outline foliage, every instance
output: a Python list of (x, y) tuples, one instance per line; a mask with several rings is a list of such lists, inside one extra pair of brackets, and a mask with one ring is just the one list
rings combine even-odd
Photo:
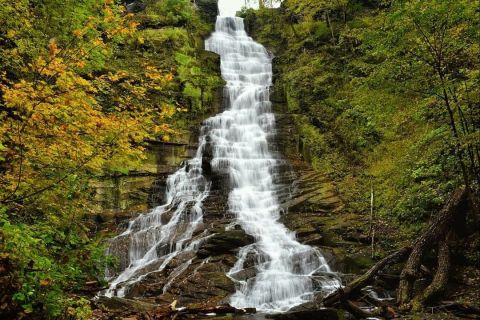
[(383, 218), (391, 221), (408, 231), (419, 228), (443, 203), (448, 194), (457, 186), (466, 183), (478, 191), (480, 160), (478, 135), (480, 131), (479, 110), (480, 103), (478, 91), (479, 79), (478, 69), (480, 52), (478, 6), (470, 1), (413, 0), (383, 1), (328, 0), (322, 1), (284, 0), (280, 9), (243, 10), (246, 23), (259, 41), (268, 45), (275, 54), (279, 76), (274, 86), (277, 92), (284, 92), (289, 111), (302, 115), (295, 117), (305, 156), (316, 168), (332, 175), (337, 181), (349, 210), (368, 214), (368, 195), (371, 185), (375, 186), (377, 197), (376, 204)]
[(189, 0), (166, 0), (164, 1), (151, 1), (151, 5), (147, 6), (146, 14), (147, 14), (150, 21), (158, 25), (177, 26), (182, 26), (187, 25), (191, 21), (194, 14), (193, 9)]
[(21, 284), (20, 290), (10, 293), (23, 310), (17, 317), (35, 315), (41, 318), (64, 319), (89, 319), (91, 311), (89, 301), (76, 295), (86, 282), (95, 280), (101, 283), (106, 265), (113, 263), (104, 254), (101, 238), (94, 235), (92, 231), (95, 208), (91, 205), (92, 193), (89, 186), (92, 179), (103, 175), (121, 175), (137, 168), (145, 157), (146, 140), (172, 141), (183, 130), (188, 119), (198, 119), (212, 102), (218, 86), (222, 83), (216, 71), (216, 61), (203, 54), (203, 40), (212, 28), (200, 16), (195, 6), (188, 0), (147, 1), (147, 11), (128, 15), (120, 1), (106, 0), (65, 1), (53, 0), (28, 1), (24, 0), (11, 2), (0, 0), (0, 148), (0, 253), (16, 267), (10, 272)]
[(104, 268), (108, 265), (109, 259), (104, 256), (102, 247), (95, 243), (90, 242), (87, 237), (79, 237), (84, 233), (81, 226), (73, 224), (69, 225), (60, 224), (54, 228), (48, 223), (39, 223), (34, 225), (20, 224), (11, 224), (8, 220), (6, 215), (2, 214), (0, 221), (1, 230), (0, 237), (0, 245), (3, 257), (12, 260), (16, 267), (15, 274), (19, 277), (22, 284), (21, 289), (13, 295), (13, 300), (21, 304), (25, 314), (29, 314), (33, 312), (46, 312), (50, 317), (66, 319), (65, 313), (74, 316), (78, 314), (77, 319), (87, 319), (89, 314), (89, 302), (84, 299), (77, 300), (64, 296), (63, 291), (81, 287), (85, 281), (97, 278), (101, 279)]

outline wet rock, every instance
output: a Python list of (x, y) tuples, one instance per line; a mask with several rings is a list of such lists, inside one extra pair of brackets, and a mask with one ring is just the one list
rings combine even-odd
[(220, 271), (209, 272), (203, 271), (198, 271), (191, 274), (186, 278), (180, 279), (174, 283), (168, 291), (170, 293), (176, 296), (179, 302), (183, 304), (188, 303), (199, 303), (204, 301), (208, 301), (212, 303), (218, 303), (223, 299), (235, 292), (235, 286), (232, 280), (226, 276), (225, 271)]
[(235, 280), (240, 281), (245, 281), (256, 276), (257, 271), (255, 267), (250, 267), (241, 270), (231, 275)]
[(343, 317), (339, 316), (339, 311), (335, 309), (324, 308), (320, 308), (314, 303), (306, 303), (291, 309), (288, 312), (280, 314), (266, 316), (267, 319), (284, 320), (332, 320), (336, 320), (343, 319)]
[(203, 150), (202, 157), (202, 162), (201, 166), (203, 175), (207, 177), (211, 177), (212, 175), (212, 169), (211, 162), (213, 158), (213, 150), (210, 142), (211, 138), (208, 136), (205, 137), (206, 143)]
[(222, 264), (228, 267), (229, 271), (232, 268), (237, 260), (236, 256), (232, 255), (225, 255), (221, 261)]
[(227, 231), (221, 231), (210, 238), (201, 246), (197, 254), (198, 257), (202, 258), (224, 254), (230, 254), (234, 253), (237, 249), (254, 242), (254, 238), (248, 235), (242, 230), (229, 230)]
[(296, 230), (296, 235), (299, 237), (306, 237), (310, 235), (318, 233), (318, 230), (314, 227), (311, 225), (307, 225)]
[(125, 9), (127, 13), (137, 13), (145, 10), (146, 6), (142, 1), (127, 1), (125, 5)]
[(371, 238), (369, 235), (365, 234), (358, 230), (355, 230), (348, 233), (342, 235), (342, 238), (346, 241), (356, 242), (366, 244), (370, 244), (372, 239)]
[(339, 243), (336, 247), (322, 247), (322, 252), (328, 257), (329, 265), (336, 271), (341, 272), (348, 275), (355, 274), (361, 274), (368, 269), (374, 264), (373, 260), (370, 257), (368, 251), (363, 251), (350, 253), (347, 249), (344, 244)]

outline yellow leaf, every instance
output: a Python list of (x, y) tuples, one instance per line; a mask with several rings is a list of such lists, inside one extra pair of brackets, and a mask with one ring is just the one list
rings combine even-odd
[(81, 30), (77, 29), (73, 31), (73, 35), (78, 38), (82, 37), (83, 36), (83, 32)]
[(8, 30), (7, 33), (7, 38), (11, 39), (15, 37), (17, 33), (15, 30)]
[(49, 52), (50, 56), (54, 56), (59, 53), (60, 50), (57, 43), (55, 39), (51, 39), (48, 46), (49, 50)]

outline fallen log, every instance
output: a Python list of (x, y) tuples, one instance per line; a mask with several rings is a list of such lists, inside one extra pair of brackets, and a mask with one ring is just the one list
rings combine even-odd
[(341, 306), (356, 318), (358, 319), (375, 318), (379, 317), (387, 319), (395, 318), (395, 313), (393, 309), (385, 304), (382, 303), (375, 308), (371, 311), (366, 310), (356, 305), (353, 301), (343, 298), (341, 300)]
[(355, 304), (351, 301), (344, 298), (341, 302), (342, 307), (350, 313), (356, 318), (358, 319), (362, 319), (374, 317), (380, 315), (380, 312), (376, 309), (375, 312), (370, 312), (362, 309)]
[(393, 253), (379, 261), (364, 274), (351, 282), (344, 288), (340, 288), (333, 292), (323, 299), (323, 304), (327, 307), (332, 306), (341, 301), (341, 299), (350, 299), (351, 296), (360, 292), (360, 290), (371, 282), (379, 271), (383, 270), (386, 266), (398, 263), (403, 261), (407, 258), (410, 253), (412, 249), (408, 247), (405, 247)]

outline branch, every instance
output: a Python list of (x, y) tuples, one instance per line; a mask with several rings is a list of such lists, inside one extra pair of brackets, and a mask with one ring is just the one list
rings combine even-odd
[(345, 288), (341, 288), (335, 291), (323, 299), (324, 305), (328, 307), (333, 305), (341, 300), (344, 296), (346, 300), (351, 296), (359, 292), (361, 288), (362, 288), (371, 282), (378, 272), (385, 268), (388, 265), (395, 264), (400, 262), (406, 260), (412, 249), (409, 247), (405, 247), (395, 252), (384, 258), (377, 263), (372, 267), (364, 274), (358, 278), (349, 283)]

